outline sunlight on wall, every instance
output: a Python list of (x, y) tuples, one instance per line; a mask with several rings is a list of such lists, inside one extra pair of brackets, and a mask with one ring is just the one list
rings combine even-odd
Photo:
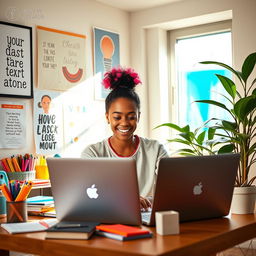
[(99, 79), (96, 75), (84, 81), (78, 85), (67, 91), (63, 93), (59, 96), (63, 107), (63, 147), (61, 151), (61, 156), (72, 157), (79, 157), (83, 149), (88, 145), (102, 140), (107, 137), (108, 132), (108, 128), (105, 119), (105, 109), (104, 100), (95, 100), (95, 94), (94, 87), (95, 83), (98, 83)]

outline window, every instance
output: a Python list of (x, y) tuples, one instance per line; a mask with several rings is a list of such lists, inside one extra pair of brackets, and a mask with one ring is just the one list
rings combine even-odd
[(230, 22), (222, 22), (216, 24), (200, 26), (199, 27), (173, 31), (170, 34), (171, 75), (171, 85), (172, 87), (170, 100), (172, 104), (172, 109), (170, 118), (172, 122), (182, 126), (189, 124), (192, 129), (201, 126), (203, 122), (207, 120), (211, 117), (216, 116), (225, 119), (229, 118), (226, 113), (219, 108), (206, 104), (193, 103), (195, 100), (206, 99), (218, 100), (222, 99), (224, 104), (228, 104), (227, 100), (220, 94), (225, 94), (224, 90), (215, 75), (216, 73), (227, 76), (230, 76), (227, 71), (215, 65), (203, 65), (198, 62), (209, 60), (223, 62), (232, 66), (232, 55)]

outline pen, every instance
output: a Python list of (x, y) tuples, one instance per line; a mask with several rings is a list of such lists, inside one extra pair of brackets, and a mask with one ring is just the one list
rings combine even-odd
[(20, 191), (15, 200), (15, 202), (20, 201), (25, 201), (30, 192), (32, 188), (32, 183), (33, 185), (32, 181), (27, 181), (29, 182), (24, 183), (21, 189), (20, 190)]
[(37, 157), (34, 157), (33, 160), (33, 165), (32, 170), (35, 170), (36, 163), (37, 161)]
[(6, 172), (11, 172), (10, 168), (9, 167), (6, 159), (1, 159), (2, 165), (4, 168)]
[(29, 159), (25, 159), (25, 162), (24, 171), (27, 171), (28, 166), (29, 162)]
[(24, 172), (24, 158), (22, 158), (21, 163), (21, 168), (22, 166), (21, 171)]
[(12, 179), (9, 183), (9, 190), (12, 196), (13, 201), (15, 198), (15, 189), (14, 185), (15, 181), (13, 180)]
[(12, 162), (10, 158), (6, 158), (8, 165), (11, 171), (11, 172), (15, 172), (15, 170), (13, 166)]
[(13, 164), (15, 168), (16, 173), (17, 172), (21, 172), (21, 170), (17, 160), (14, 156), (12, 159)]
[(88, 227), (88, 226), (87, 224), (79, 223), (60, 223), (56, 225), (57, 230), (58, 229), (67, 228), (77, 228), (84, 227)]
[(17, 196), (19, 193), (20, 189), (20, 185), (19, 181), (15, 181), (14, 186), (14, 190), (13, 199), (15, 200)]
[(7, 201), (12, 201), (12, 196), (8, 188), (5, 183), (0, 186), (0, 187), (2, 191), (2, 192), (5, 197)]

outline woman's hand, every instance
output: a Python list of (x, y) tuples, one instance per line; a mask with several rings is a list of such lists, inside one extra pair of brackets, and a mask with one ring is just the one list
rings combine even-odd
[(150, 209), (152, 205), (150, 201), (148, 201), (150, 200), (144, 197), (140, 196), (140, 201), (141, 211), (147, 211), (149, 207)]

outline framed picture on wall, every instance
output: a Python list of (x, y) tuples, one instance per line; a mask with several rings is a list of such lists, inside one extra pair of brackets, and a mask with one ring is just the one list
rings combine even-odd
[(66, 91), (83, 83), (86, 77), (86, 39), (85, 35), (75, 33), (41, 26), (37, 26), (38, 62), (38, 85), (40, 89), (49, 90), (57, 90)]
[(25, 26), (16, 24), (8, 23), (0, 21), (0, 96), (4, 97), (33, 98), (33, 74), (32, 51), (32, 28)]
[(119, 34), (117, 33), (106, 30), (99, 28), (95, 27), (93, 28), (94, 36), (94, 64), (95, 86), (95, 99), (100, 100), (105, 99), (109, 91), (104, 88), (101, 83), (104, 73), (108, 71), (114, 67), (120, 66), (120, 53)]

